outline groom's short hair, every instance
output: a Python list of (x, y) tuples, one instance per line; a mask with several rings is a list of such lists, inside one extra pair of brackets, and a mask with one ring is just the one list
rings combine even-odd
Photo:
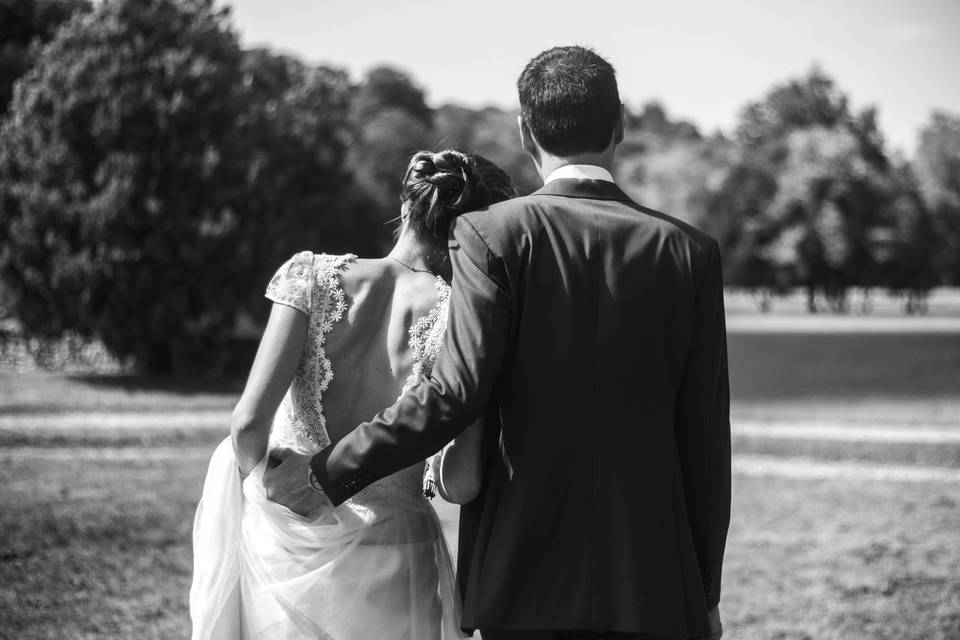
[(557, 156), (570, 156), (578, 153), (602, 151), (609, 145), (620, 113), (620, 102), (614, 67), (591, 49), (579, 46), (561, 46), (542, 52), (529, 62), (518, 79), (518, 87), (522, 118), (538, 143), (546, 151)]

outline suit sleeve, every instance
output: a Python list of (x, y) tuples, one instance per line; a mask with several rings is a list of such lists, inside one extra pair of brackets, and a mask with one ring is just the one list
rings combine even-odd
[(719, 253), (716, 242), (711, 242), (706, 268), (696, 297), (692, 339), (676, 403), (676, 432), (686, 500), (687, 513), (692, 533), (708, 608), (715, 607), (719, 603), (722, 562), (730, 517), (731, 474), (728, 367), (722, 280)]
[(332, 503), (339, 504), (373, 482), (424, 459), (437, 451), (483, 414), (502, 365), (511, 319), (511, 301), (502, 260), (494, 255), (475, 227), (465, 217), (456, 219), (451, 229), (450, 254), (453, 278), (445, 343), (434, 365), (431, 375), (403, 394), (395, 404), (359, 426), (337, 443), (321, 451), (312, 458), (311, 469)]

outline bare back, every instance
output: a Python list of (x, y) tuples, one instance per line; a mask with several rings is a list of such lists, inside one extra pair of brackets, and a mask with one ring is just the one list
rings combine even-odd
[(289, 259), (271, 280), (265, 295), (276, 303), (296, 308), (307, 316), (307, 336), (294, 379), (277, 412), (270, 435), (270, 448), (286, 447), (309, 454), (340, 439), (357, 424), (367, 420), (395, 402), (414, 372), (428, 372), (437, 354), (446, 324), (446, 304), (450, 287), (432, 274), (412, 271), (389, 259), (358, 260), (354, 255), (335, 256), (302, 252)]
[(429, 318), (437, 309), (442, 295), (436, 278), (430, 274), (411, 271), (392, 261), (384, 259), (364, 259), (350, 263), (340, 273), (347, 309), (343, 317), (327, 334), (326, 351), (335, 375), (323, 397), (328, 437), (335, 442), (355, 427), (396, 401), (413, 370), (416, 359), (411, 340), (411, 330), (417, 322)]

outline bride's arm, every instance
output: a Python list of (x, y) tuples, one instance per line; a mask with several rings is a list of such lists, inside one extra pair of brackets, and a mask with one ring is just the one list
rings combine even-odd
[(273, 306), (243, 393), (232, 414), (231, 435), (241, 473), (248, 474), (266, 454), (273, 417), (293, 379), (305, 347), (307, 327), (307, 315), (301, 311), (276, 302)]
[(462, 505), (471, 502), (479, 493), (482, 481), (481, 454), (483, 421), (479, 420), (471, 425), (445, 447), (440, 455), (437, 487), (439, 495), (448, 502)]

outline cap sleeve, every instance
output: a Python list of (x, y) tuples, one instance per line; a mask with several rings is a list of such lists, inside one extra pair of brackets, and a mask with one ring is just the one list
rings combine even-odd
[(311, 309), (313, 285), (315, 281), (314, 274), (314, 254), (308, 251), (295, 254), (279, 268), (267, 286), (265, 296), (273, 302), (290, 306), (308, 315)]

